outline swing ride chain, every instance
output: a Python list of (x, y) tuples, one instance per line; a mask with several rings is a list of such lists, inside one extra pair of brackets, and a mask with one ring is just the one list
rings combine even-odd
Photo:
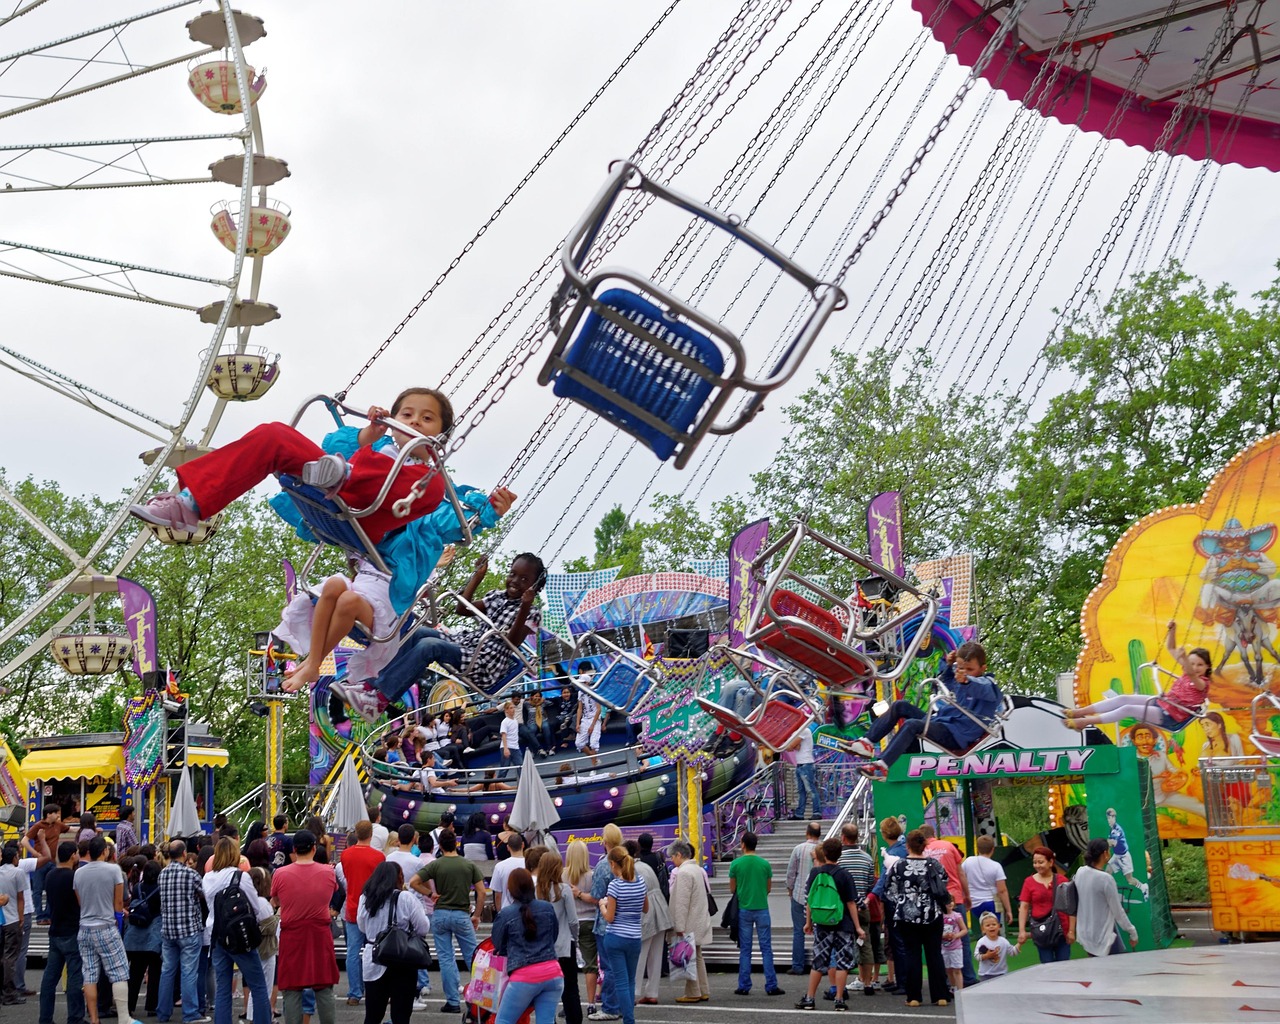
[[(354, 376), (347, 386), (334, 396), (340, 401), (344, 401), (347, 395), (410, 322), (523, 189), (630, 63), (682, 0), (672, 0), (654, 23), (597, 90), (503, 200), (379, 347)], [(469, 349), (448, 373), (453, 374), (470, 353)]]
[[(784, 173), (839, 89), (843, 85), (867, 42), (878, 26), (878, 22), (870, 27), (860, 46), (834, 83), (829, 86), (815, 110), (811, 112), (752, 206), (742, 218), (743, 224), (751, 220), (780, 177)], [(817, 76), (809, 74), (819, 59), (816, 53), (797, 77), (787, 96), (796, 95), (788, 114), (784, 116), (770, 135), (780, 135), (789, 125), (805, 99), (811, 94), (817, 83)], [(730, 238), (689, 295), (695, 304), (704, 295), (713, 277), (717, 276), (729, 258), (734, 248), (734, 241)], [(787, 38), (761, 70), (761, 74), (794, 38), (799, 29), (805, 25), (821, 4), (819, 0)], [(820, 70), (824, 72), (840, 46), (857, 24), (856, 16), (840, 35), (835, 46), (827, 53)], [(758, 262), (725, 311), (726, 315), (753, 280), (763, 264)], [(708, 233), (691, 257), (690, 262), (696, 259), (711, 234)], [(797, 207), (796, 211), (778, 234), (779, 239), (794, 220), (801, 207)], [(781, 100), (768, 117), (773, 119), (782, 106)], [(824, 50), (835, 34), (834, 28), (824, 43)], [(804, 201), (815, 191), (819, 182), (815, 181)], [(860, 13), (864, 12), (870, 5), (870, 0), (866, 0)], [(751, 80), (753, 85), (759, 73)], [(730, 113), (731, 106), (722, 117)], [(827, 166), (834, 162), (834, 156)], [(851, 7), (851, 13), (857, 9)]]
[[(1133, 182), (1119, 210), (1112, 220), (1103, 239), (1095, 250), (1087, 267), (1078, 280), (1069, 301), (1063, 305), (1041, 351), (1047, 348), (1049, 341), (1068, 318), (1073, 322), (1083, 301), (1082, 291), (1087, 295), (1100, 275), (1124, 230), (1161, 154), (1175, 131), (1198, 86), (1201, 76), (1207, 72), (1211, 55), (1216, 52), (1231, 22), (1232, 8), (1228, 9), (1206, 51), (1206, 59), (1200, 62), (1196, 77), (1189, 88), (1183, 92), (1150, 151), (1137, 179)], [(1029, 406), (1034, 404), (1048, 376), (1048, 365), (1040, 374), (1031, 395)], [(1024, 392), (1039, 358), (1031, 364), (1014, 397), (1016, 401)]]
[(1015, 0), (1000, 29), (994, 33), (957, 92), (929, 133), (910, 164), (872, 221), (840, 268), (833, 282), (836, 287), (841, 287), (848, 273), (860, 258), (863, 251), (920, 169), (926, 157), (935, 147), (938, 139), (962, 105), (983, 71), (1014, 27), (1030, 0)]
[[(762, 144), (762, 140), (777, 138), (789, 123), (816, 83), (817, 77), (809, 74), (838, 34), (841, 42), (852, 28), (852, 22), (842, 30), (843, 18), (830, 32), (815, 54), (796, 77), (782, 99), (775, 105), (708, 197), (708, 204), (712, 204), (724, 193), (726, 201), (730, 201), (746, 178), (748, 171), (754, 169), (772, 146)], [(702, 219), (695, 216), (659, 262), (654, 277), (658, 280), (666, 280), (680, 262), (686, 264), (671, 283), (678, 284), (700, 254), (709, 239), (715, 234)], [(779, 46), (749, 82), (743, 94), (752, 87), (782, 53), (825, 0), (818, 0), (797, 26)], [(825, 69), (837, 49), (832, 49), (822, 61), (819, 74)], [(776, 121), (786, 104), (791, 108), (781, 121)], [(699, 235), (701, 239), (691, 253), (692, 240)], [(696, 303), (699, 292), (695, 289), (690, 300)], [(725, 254), (733, 247), (731, 241), (725, 245)], [(851, 8), (846, 18), (854, 14), (857, 8)], [(746, 222), (751, 216), (750, 211), (742, 220)]]
[[(1010, 169), (1024, 167), (1027, 161), (1020, 158), (1043, 133), (1046, 119), (1027, 107), (1028, 101), (1034, 102), (1036, 95), (1044, 96), (1050, 93), (1062, 72), (1062, 63), (1046, 61), (1042, 63), (1035, 79), (1027, 90), (1022, 109), (1015, 118), (1016, 125), (1003, 134), (991, 156), (963, 201), (960, 214), (953, 219), (916, 283), (911, 301), (901, 308), (886, 334), (885, 347), (897, 340), (895, 362), (923, 318), (975, 225), (996, 189)], [(1053, 50), (1058, 52), (1074, 44), (1097, 1), (1090, 1), (1075, 8), (1075, 13), (1060, 34)], [(996, 205), (1006, 206), (1011, 189), (1002, 189)], [(989, 236), (994, 234), (994, 226), (984, 232)], [(1040, 130), (1033, 136), (1033, 126)], [(910, 319), (903, 329), (909, 311)]]

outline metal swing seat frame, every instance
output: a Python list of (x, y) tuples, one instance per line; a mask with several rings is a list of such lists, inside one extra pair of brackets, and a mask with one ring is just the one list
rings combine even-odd
[[(1206, 706), (1207, 700), (1197, 708), (1190, 707), (1167, 696), (1161, 678), (1161, 674), (1173, 679), (1180, 678), (1177, 674), (1153, 661), (1139, 664), (1137, 672), (1140, 679), (1144, 670), (1149, 670), (1151, 681), (1157, 692), (1146, 701), (1146, 705), (1149, 709), (1152, 705), (1168, 705), (1189, 716), (1183, 726), (1192, 721), (1203, 719), (1207, 713)], [(1144, 723), (1155, 728), (1163, 728), (1146, 720), (1144, 715)]]
[[(565, 277), (550, 303), (549, 329), (555, 338), (537, 381), (543, 386), (555, 380), (555, 393), (587, 407), (645, 443), (663, 460), (674, 456), (676, 469), (684, 467), (706, 434), (725, 435), (737, 431), (757, 414), (766, 395), (791, 379), (831, 314), (847, 305), (847, 296), (837, 285), (818, 280), (767, 241), (743, 226), (740, 217), (724, 214), (648, 178), (634, 163), (616, 160), (603, 187), (569, 235), (560, 253)], [(811, 311), (765, 377), (749, 377), (746, 348), (736, 333), (647, 277), (617, 265), (590, 269), (593, 248), (623, 193), (640, 190), (728, 233), (806, 289), (814, 299)], [(719, 419), (737, 392), (750, 394), (740, 410), (724, 420)]]
[[(937, 676), (924, 681), (931, 688), (924, 728), (918, 740), (925, 751), (944, 752), (953, 756), (961, 756), (982, 751), (995, 746), (1005, 741), (1004, 728), (1014, 709), (1012, 698), (997, 686), (1002, 706), (992, 719), (985, 720), (960, 703), (955, 693)], [(949, 705), (982, 729), (984, 734), (962, 749), (954, 750), (946, 747), (927, 736), (927, 730), (942, 705)]]
[[(696, 695), (694, 699), (698, 706), (723, 726), (746, 737), (776, 753), (784, 752), (817, 718), (816, 708), (791, 674), (752, 652), (718, 643), (728, 656), (727, 661), (739, 678), (747, 682), (762, 698), (760, 704), (744, 716), (704, 696)], [(768, 682), (762, 687), (751, 670), (752, 661), (766, 666)]]
[[(750, 573), (762, 585), (754, 601), (743, 640), (837, 687), (893, 682), (902, 675), (929, 636), (940, 606), (936, 594), (920, 589), (864, 555), (812, 529), (805, 520), (797, 520), (775, 541), (765, 547), (750, 566)], [(884, 580), (902, 592), (916, 597), (920, 603), (863, 628), (857, 589), (849, 598), (842, 598), (791, 568), (802, 549), (811, 542)], [(911, 639), (897, 652), (868, 652), (868, 645), (879, 644), (919, 617), (920, 621)], [(785, 581), (797, 584), (830, 604), (825, 608), (782, 586)], [(881, 668), (875, 658), (895, 660), (891, 668)], [(781, 556), (766, 577), (765, 568), (777, 554)]]
[[(378, 571), (390, 576), (390, 569), (358, 521), (381, 508), (407, 459), (427, 457), (445, 481), (445, 497), (458, 519), (462, 536), (461, 545), (466, 546), (472, 541), (477, 520), (468, 516), (444, 467), (444, 457), (440, 439), (420, 434), (412, 428), (382, 417), (378, 422), (415, 437), (398, 452), (375, 500), (363, 509), (351, 509), (339, 495), (327, 499), (323, 492), (288, 474), (279, 474), (277, 479), (317, 541), (299, 573), (298, 585), (315, 599), (320, 595), (310, 581), (310, 575), (325, 547), (338, 547), (350, 556), (367, 560)], [(440, 621), (435, 590), (436, 580), (433, 573), (418, 589), (408, 607), (383, 634), (373, 634), (357, 622), (348, 634), (351, 639), (367, 646), (406, 637), (425, 621), (435, 625)], [(302, 402), (288, 425), (295, 428), (309, 407), (318, 402), (324, 404), (339, 426), (343, 425), (342, 413), (368, 419), (364, 412), (326, 395), (315, 395)], [(396, 502), (392, 513), (406, 519), (413, 503), (431, 477), (429, 473), (415, 485), (409, 496)]]
[(479, 622), (485, 628), (473, 650), (473, 656), (492, 640), (498, 640), (505, 646), (512, 659), (509, 669), (493, 690), (487, 690), (473, 680), (466, 665), (456, 669), (450, 666), (437, 666), (442, 674), (461, 683), (472, 694), (485, 700), (494, 700), (509, 693), (519, 681), (527, 677), (537, 678), (540, 672), (537, 652), (529, 648), (526, 643), (512, 644), (506, 631), (501, 629), (476, 605), (459, 592), (446, 591), (436, 596), (437, 606), (452, 601), (466, 609), (468, 616)]
[(610, 711), (631, 715), (663, 677), (658, 661), (647, 661), (602, 637), (593, 629), (578, 638), (575, 647), (574, 659), (585, 656), (589, 648), (603, 648), (614, 660), (588, 684), (580, 681), (575, 677), (570, 680), (574, 688)]

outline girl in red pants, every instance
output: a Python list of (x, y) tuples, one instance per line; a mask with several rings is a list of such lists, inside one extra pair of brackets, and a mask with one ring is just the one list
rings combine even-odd
[[(272, 474), (287, 473), (339, 496), (353, 509), (370, 505), (385, 481), (396, 451), (380, 418), (394, 419), (427, 436), (447, 434), (453, 424), (453, 410), (447, 397), (435, 389), (416, 387), (402, 391), (389, 411), (376, 405), (368, 411), (369, 424), (357, 431), (344, 427), (325, 438), (326, 444), (338, 449), (356, 447), (349, 461), (341, 454), (331, 454), (289, 426), (279, 422), (259, 425), (240, 439), (177, 468), (181, 491), (157, 494), (145, 504), (130, 506), (131, 514), (147, 522), (189, 532)], [(371, 543), (378, 544), (386, 534), (435, 509), (445, 496), (444, 476), (433, 464), (408, 462), (402, 468), (379, 509), (360, 521)], [(429, 481), (425, 492), (413, 502), (407, 517), (397, 518), (392, 511), (395, 502), (408, 496), (413, 485), (425, 476)], [(392, 431), (399, 444), (407, 444), (414, 435)]]

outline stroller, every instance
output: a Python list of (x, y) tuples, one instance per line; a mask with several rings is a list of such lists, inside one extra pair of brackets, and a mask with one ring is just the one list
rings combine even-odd
[[(471, 978), (463, 993), (465, 1024), (494, 1024), (496, 1013), (506, 981), (505, 958), (496, 955), (491, 938), (486, 937), (477, 946), (471, 967)], [(531, 1024), (533, 1017), (532, 1004), (520, 1017), (517, 1024)]]

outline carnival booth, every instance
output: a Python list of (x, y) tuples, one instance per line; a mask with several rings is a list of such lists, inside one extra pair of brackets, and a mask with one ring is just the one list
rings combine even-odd
[[(136, 808), (135, 824), (143, 841), (157, 839), (172, 799), (169, 775), (161, 773), (150, 778), (127, 776), (126, 735), (121, 732), (27, 738), (22, 741), (28, 753), (19, 766), (26, 783), (26, 807), (28, 824), (33, 824), (43, 816), (46, 805), (62, 806), (64, 819), (86, 812), (93, 813), (97, 823), (108, 835), (114, 831), (122, 805), (131, 804)], [(190, 770), (201, 824), (209, 829), (213, 815), (214, 777), (212, 769), (227, 765), (230, 756), (218, 737), (209, 735), (204, 723), (189, 722), (186, 763)]]

